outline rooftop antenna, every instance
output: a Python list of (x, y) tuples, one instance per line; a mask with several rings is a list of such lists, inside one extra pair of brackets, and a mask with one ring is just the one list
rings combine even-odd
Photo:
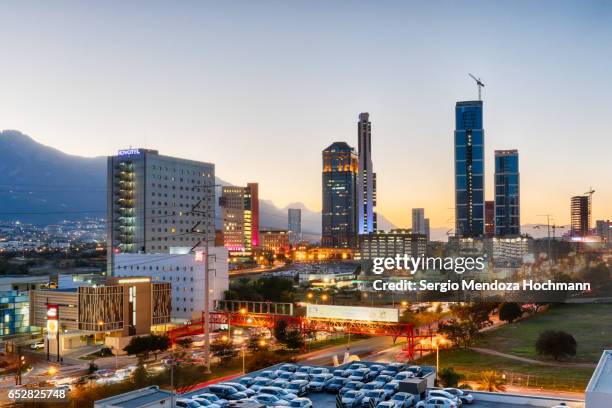
[(481, 88), (485, 86), (483, 82), (482, 82), (480, 78), (478, 78), (470, 73), (469, 72), (469, 76), (473, 79), (474, 79), (477, 85), (478, 89), (478, 100), (481, 101)]

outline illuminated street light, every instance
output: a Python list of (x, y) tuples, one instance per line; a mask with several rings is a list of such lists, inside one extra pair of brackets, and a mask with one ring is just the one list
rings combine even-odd
[(323, 294), (321, 297), (322, 302), (323, 301), (327, 301), (328, 297), (327, 294)]

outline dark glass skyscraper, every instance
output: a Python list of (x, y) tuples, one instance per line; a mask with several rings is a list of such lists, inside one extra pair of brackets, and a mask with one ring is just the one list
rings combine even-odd
[(519, 169), (519, 158), (517, 150), (495, 150), (495, 236), (509, 236), (520, 235), (520, 192)]
[(323, 207), (322, 212), (322, 245), (327, 247), (354, 248), (357, 244), (358, 219), (357, 202), (357, 188), (358, 158), (353, 148), (344, 142), (335, 142), (322, 152), (323, 163), (322, 184)]
[(455, 197), (456, 235), (462, 237), (473, 237), (483, 235), (484, 231), (484, 140), (483, 117), (483, 101), (463, 101), (456, 103), (456, 129), (454, 134), (455, 140)]

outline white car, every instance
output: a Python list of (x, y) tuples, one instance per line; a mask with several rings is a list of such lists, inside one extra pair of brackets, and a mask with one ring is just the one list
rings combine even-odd
[(31, 349), (35, 350), (44, 348), (44, 342), (41, 341), (41, 342), (32, 343), (30, 346)]
[(394, 376), (394, 380), (397, 381), (404, 381), (410, 378), (411, 378), (415, 377), (414, 373), (410, 371), (403, 371), (398, 373)]
[(364, 407), (368, 407), (370, 403), (370, 401), (373, 401), (375, 406), (376, 404), (385, 400), (385, 394), (383, 390), (377, 389), (379, 390), (372, 390), (364, 391), (365, 396), (363, 400), (362, 401), (362, 406)]
[(221, 406), (210, 401), (206, 399), (202, 398), (192, 398), (192, 400), (196, 402), (201, 406), (208, 408), (221, 408)]
[(295, 408), (313, 408), (313, 404), (311, 400), (307, 398), (297, 398), (289, 402), (289, 406)]
[(467, 404), (471, 404), (475, 401), (473, 395), (464, 390), (456, 388), (444, 388), (443, 391), (445, 391), (459, 398), (462, 402)]
[(430, 398), (425, 401), (420, 401), (416, 404), (416, 408), (458, 408), (457, 404), (449, 399), (438, 397), (433, 397), (435, 398)]
[(415, 396), (409, 393), (405, 392), (399, 392), (391, 397), (390, 401), (394, 403), (395, 408), (408, 408), (412, 407), (415, 403)]
[(273, 395), (267, 394), (258, 394), (248, 399), (264, 405), (268, 407), (289, 406), (289, 402), (279, 398)]
[(229, 402), (227, 400), (220, 398), (214, 394), (210, 393), (203, 393), (205, 394), (200, 394), (192, 398), (195, 399), (205, 399), (223, 408), (223, 407), (227, 406)]
[(457, 407), (461, 407), (462, 403), (460, 399), (455, 395), (443, 390), (430, 390), (427, 394), (427, 398), (438, 397), (445, 398), (450, 400), (455, 403)]

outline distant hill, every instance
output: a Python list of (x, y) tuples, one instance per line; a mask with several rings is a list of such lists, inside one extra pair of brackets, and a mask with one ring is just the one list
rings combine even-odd
[(66, 219), (76, 219), (88, 216), (96, 217), (105, 216), (106, 200), (106, 161), (105, 157), (85, 158), (66, 154), (56, 149), (40, 144), (28, 136), (13, 130), (5, 130), (0, 133), (0, 220), (19, 220), (32, 223), (51, 224)]
[[(90, 217), (104, 217), (106, 213), (106, 157), (85, 158), (64, 153), (56, 149), (39, 143), (30, 137), (16, 130), (5, 130), (0, 132), (0, 221), (19, 221), (45, 225), (60, 222), (65, 219), (75, 220)], [(321, 232), (321, 213), (307, 209), (302, 203), (293, 203), (284, 208), (277, 207), (272, 201), (260, 198), (260, 229), (287, 229), (287, 208), (302, 208), (302, 226), (304, 238), (310, 240), (319, 240)], [(395, 227), (387, 219), (379, 215), (379, 228), (388, 229)], [(216, 185), (232, 185), (217, 177)], [(220, 219), (217, 215), (217, 228), (220, 228)], [(220, 186), (216, 194), (220, 196)]]

